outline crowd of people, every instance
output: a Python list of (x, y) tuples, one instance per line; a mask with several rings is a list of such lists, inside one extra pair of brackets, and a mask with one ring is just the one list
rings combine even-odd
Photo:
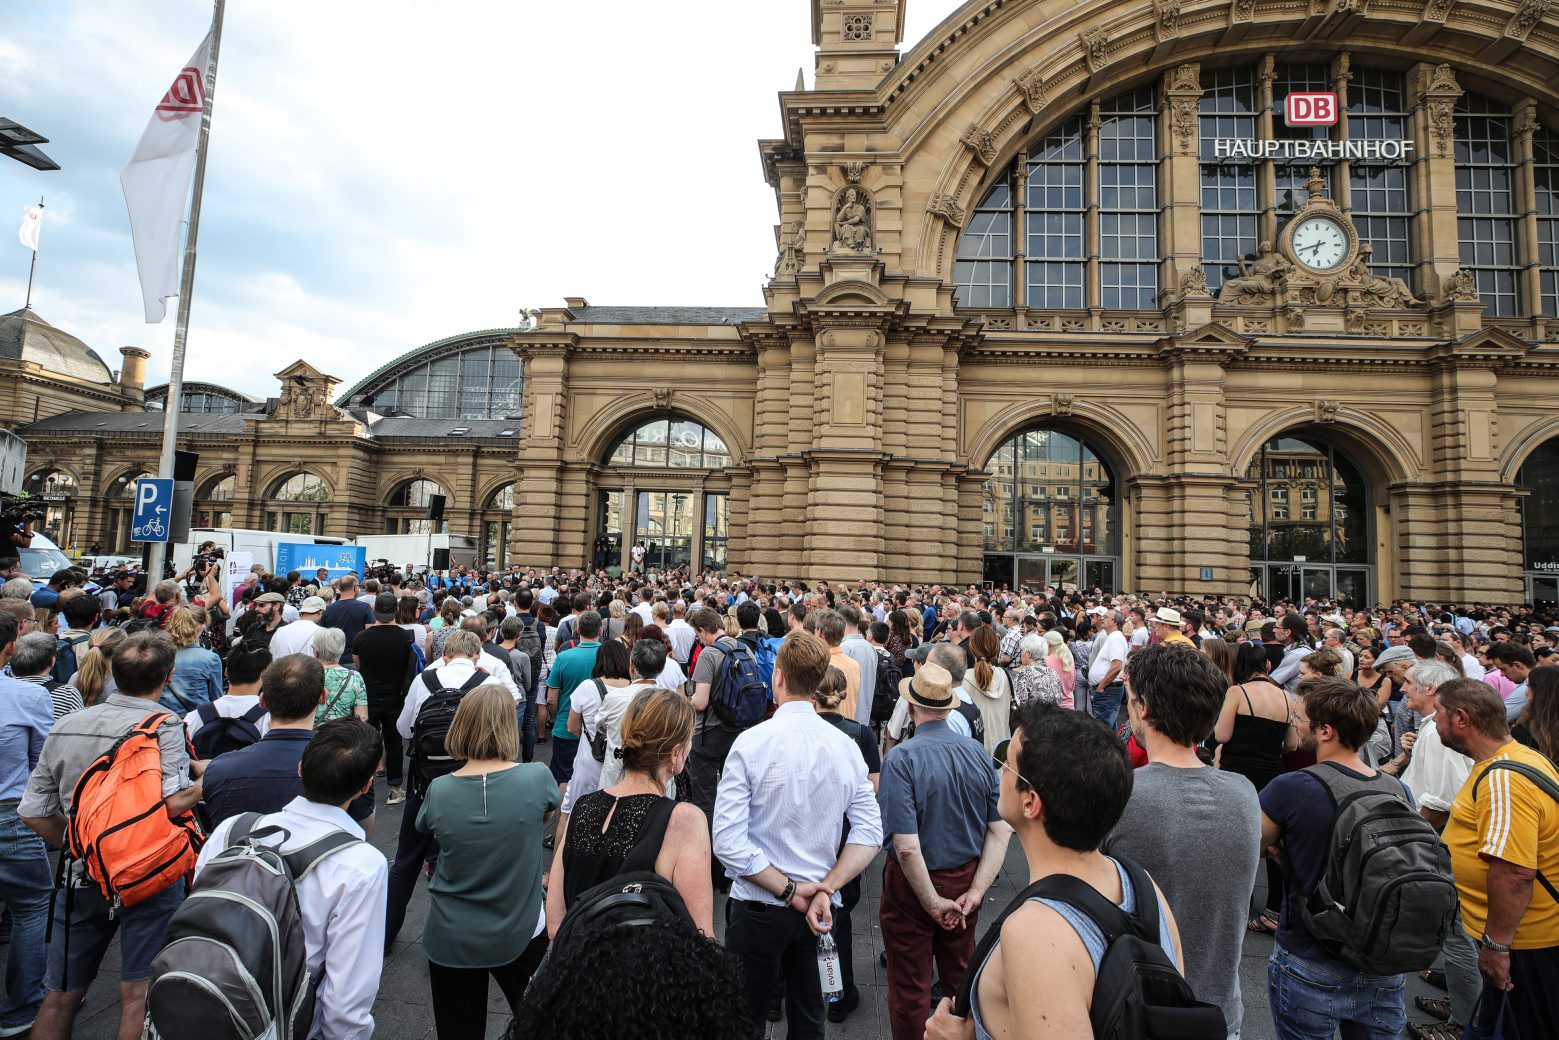
[[(209, 564), (158, 582), (62, 570), (40, 586), (0, 559), (0, 889), (10, 934), (0, 1036), (67, 1037), (114, 935), (119, 935), (121, 1037), (194, 1035), (214, 994), (252, 985), (255, 1006), (220, 1011), (297, 1037), (369, 1037), (382, 974), (422, 877), (430, 906), (421, 939), (436, 1029), (444, 1040), (485, 1035), (490, 981), (504, 994), (514, 1036), (750, 1038), (783, 1018), (788, 1036), (814, 1039), (861, 1008), (856, 949), (862, 875), (878, 871), (889, 1030), (893, 1038), (1136, 1036), (1168, 1015), (1183, 1037), (1234, 1037), (1244, 1029), (1240, 950), (1253, 931), (1274, 935), (1266, 991), (1277, 1036), (1318, 1037), (1559, 1037), (1559, 620), (1550, 607), (1400, 603), (1366, 609), (1333, 602), (789, 581), (718, 575), (455, 570), (343, 576), (253, 573), (226, 590)], [(231, 920), (209, 910), (225, 898), (259, 917), (297, 969), (251, 978)], [(1011, 904), (986, 905), (1015, 840), (1027, 866)], [(369, 844), (379, 805), (402, 806), (391, 860)], [(297, 894), (292, 915), (261, 898), (278, 876)], [(1406, 1003), (1409, 971), (1446, 992)]]

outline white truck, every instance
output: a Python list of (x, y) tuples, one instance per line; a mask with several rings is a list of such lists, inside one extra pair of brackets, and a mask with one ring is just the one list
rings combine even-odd
[[(412, 571), (420, 573), (423, 569), (446, 569), (463, 566), (476, 566), (479, 550), (477, 539), (469, 535), (446, 534), (423, 535), (411, 534), (391, 535), (361, 535), (352, 540), (354, 544), (365, 548), (367, 561), (371, 565), (378, 560), (384, 560), (397, 569), (404, 570), (410, 563)], [(435, 568), (434, 563), (444, 558), (447, 551), (447, 562), (441, 567)]]
[(281, 543), (331, 545), (354, 545), (364, 547), (367, 563), (382, 559), (402, 570), (409, 562), (418, 573), (443, 552), (448, 552), (449, 563), (442, 569), (475, 565), (478, 554), (477, 540), (471, 536), (447, 534), (423, 535), (366, 535), (353, 538), (293, 534), (255, 530), (191, 528), (189, 542), (175, 544), (171, 549), (175, 572), (180, 573), (187, 569), (198, 547), (206, 541), (213, 541), (229, 555), (236, 552), (250, 554), (253, 562), (273, 571), (276, 561), (276, 546)]
[(194, 554), (201, 544), (211, 540), (228, 555), (235, 553), (250, 553), (253, 563), (264, 565), (269, 572), (274, 569), (276, 558), (276, 546), (281, 543), (333, 545), (353, 545), (350, 539), (337, 537), (304, 535), (245, 529), (225, 529), (191, 528), (189, 542), (175, 544), (171, 547), (172, 559), (176, 574), (180, 574), (189, 567)]

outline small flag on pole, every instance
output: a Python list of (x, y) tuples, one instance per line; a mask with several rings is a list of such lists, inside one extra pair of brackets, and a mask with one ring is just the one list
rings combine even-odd
[(160, 323), (166, 316), (166, 299), (179, 294), (180, 258), (184, 220), (196, 161), (212, 42), (210, 32), (162, 98), (120, 178), (128, 208), (147, 323)]
[(19, 229), (19, 239), (21, 244), (34, 252), (38, 252), (43, 214), (43, 209), (41, 205), (31, 205), (24, 207), (22, 223)]

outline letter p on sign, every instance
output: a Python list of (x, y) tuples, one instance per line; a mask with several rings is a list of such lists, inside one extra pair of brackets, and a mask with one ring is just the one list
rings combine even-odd
[(1332, 126), (1338, 122), (1337, 94), (1333, 92), (1311, 92), (1307, 93), (1290, 93), (1284, 100), (1284, 113), (1285, 125), (1292, 127), (1319, 126)]
[(137, 486), (137, 511), (143, 511), (157, 500), (158, 494), (157, 486), (149, 481), (140, 481)]

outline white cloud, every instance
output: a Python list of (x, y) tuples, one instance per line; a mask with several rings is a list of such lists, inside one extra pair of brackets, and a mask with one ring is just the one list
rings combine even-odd
[[(774, 195), (762, 178), (755, 141), (779, 134), (777, 91), (791, 88), (799, 65), (812, 80), (808, 0), (747, 4), (702, 0), (666, 5), (614, 0), (588, 5), (495, 4), (481, 0), (278, 0), (269, 4), (229, 4), (223, 41), (186, 376), (274, 395), (272, 374), (301, 355), (350, 383), (413, 346), (463, 331), (511, 325), (520, 307), (556, 304), (567, 294), (598, 303), (758, 305), (773, 254)], [(6, 35), (0, 39), (0, 111), (53, 138), (45, 148), (65, 169), (52, 175), (0, 164), (0, 217), (45, 194), (48, 212), (34, 304), (44, 317), (88, 341), (116, 368), (119, 345), (152, 349), (148, 380), (165, 379), (174, 324), (144, 325), (118, 175), (159, 96), (206, 29), (211, 7), (202, 0), (6, 0)], [(26, 289), (27, 252), (0, 247), (0, 312), (19, 306)], [(906, 24), (910, 45), (955, 8), (951, 0), (911, 3)]]

